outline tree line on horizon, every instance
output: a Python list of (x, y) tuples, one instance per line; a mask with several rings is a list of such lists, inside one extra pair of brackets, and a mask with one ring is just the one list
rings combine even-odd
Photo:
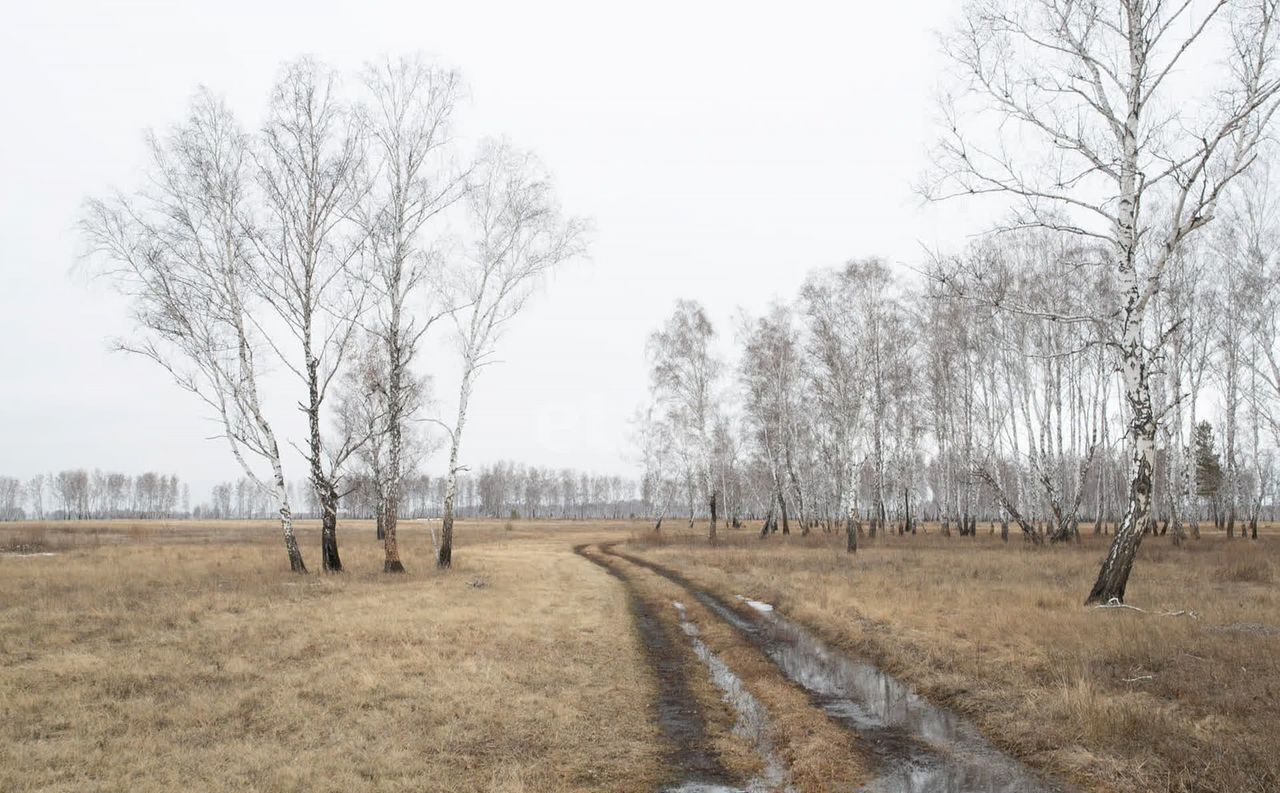
[(77, 468), (33, 476), (25, 480), (9, 476), (0, 476), (0, 520), (63, 520), (121, 518), (149, 519), (174, 517), (188, 512), (190, 503), (190, 485), (180, 481), (178, 475), (149, 472), (133, 475), (117, 472)]
[[(192, 502), (189, 484), (180, 482), (177, 475), (163, 475), (150, 472), (134, 476), (99, 470), (71, 469), (23, 480), (0, 475), (0, 520), (193, 519), (197, 520), (266, 519), (277, 517), (271, 494), (247, 477), (213, 484), (207, 501)], [(640, 482), (634, 478), (498, 461), (458, 475), (454, 510), (457, 517), (573, 520), (625, 518), (648, 514), (649, 506), (640, 499)], [(403, 478), (399, 490), (400, 517), (408, 519), (442, 518), (448, 479), (412, 472)], [(348, 488), (339, 503), (339, 517), (375, 520), (378, 540), (386, 539), (378, 485), (371, 473), (358, 468), (346, 477)], [(287, 484), (295, 519), (319, 519), (323, 510), (308, 482), (295, 479)]]
[[(646, 513), (646, 506), (639, 498), (639, 481), (624, 476), (591, 474), (570, 469), (554, 469), (503, 461), (458, 474), (454, 512), (457, 517), (500, 519), (552, 519), (563, 520), (616, 519)], [(195, 506), (190, 517), (214, 519), (272, 518), (271, 502), (251, 480), (243, 478), (215, 485), (208, 503)], [(400, 517), (406, 519), (442, 518), (448, 480), (420, 472), (403, 478), (400, 488)], [(349, 488), (340, 502), (340, 517), (375, 520), (379, 539), (384, 539), (385, 528), (380, 515), (377, 483), (367, 472), (356, 472), (348, 477)], [(320, 506), (305, 482), (290, 484), (295, 517), (313, 519), (320, 516)]]

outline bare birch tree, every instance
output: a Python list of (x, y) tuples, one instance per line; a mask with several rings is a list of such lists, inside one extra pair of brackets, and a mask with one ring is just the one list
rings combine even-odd
[[(99, 271), (133, 300), (133, 314), (139, 328), (136, 337), (118, 343), (118, 348), (147, 357), (168, 371), (179, 386), (200, 398), (215, 413), (231, 452), (248, 477), (274, 493), (291, 570), (306, 572), (293, 529), (292, 513), (276, 434), (261, 405), (257, 351), (262, 341), (252, 320), (253, 250), (245, 232), (248, 143), (225, 104), (202, 90), (194, 99), (188, 120), (164, 138), (150, 136), (151, 161), (150, 188), (133, 195), (90, 201), (81, 226), (101, 266)], [(249, 460), (252, 455), (270, 466), (270, 477), (260, 477)]]
[(743, 330), (743, 352), (739, 367), (739, 378), (744, 388), (744, 411), (773, 487), (785, 533), (789, 533), (788, 520), (788, 503), (797, 508), (803, 530), (805, 521), (803, 491), (797, 470), (804, 443), (799, 429), (803, 421), (800, 399), (804, 389), (800, 340), (786, 306), (774, 305), (765, 316), (747, 322)]
[(862, 377), (859, 338), (861, 323), (855, 308), (853, 289), (845, 270), (824, 270), (810, 275), (801, 289), (801, 305), (808, 323), (808, 355), (816, 399), (817, 425), (828, 428), (827, 433), (832, 440), (834, 488), (839, 495), (839, 510), (844, 519), (847, 552), (856, 553), (861, 525), (858, 498), (863, 455), (865, 411), (867, 400)]
[(33, 519), (40, 520), (45, 519), (45, 487), (46, 479), (44, 475), (38, 474), (29, 479), (25, 487), (27, 499), (31, 506), (31, 515)]
[(896, 391), (905, 387), (903, 379), (909, 376), (909, 334), (903, 319), (904, 310), (897, 300), (894, 279), (885, 261), (873, 258), (848, 262), (841, 273), (842, 289), (859, 317), (859, 326), (855, 339), (856, 349), (853, 353), (866, 383), (866, 408), (864, 429), (868, 437), (870, 462), (873, 476), (871, 498), (870, 535), (887, 530), (888, 512), (888, 475), (891, 404), (897, 397)]
[(673, 444), (672, 427), (651, 405), (646, 409), (638, 411), (633, 420), (635, 440), (642, 470), (641, 488), (643, 500), (647, 505), (654, 520), (654, 531), (658, 532), (679, 487), (669, 471), (670, 459)]
[(285, 66), (273, 90), (268, 117), (256, 152), (257, 180), (265, 206), (252, 235), (262, 263), (255, 281), (257, 291), (278, 317), (291, 339), (276, 339), (272, 333), (264, 334), (288, 369), (307, 391), (298, 404), (308, 423), (307, 444), (300, 449), (308, 464), (310, 481), (320, 507), (323, 570), (342, 571), (336, 535), (341, 468), (364, 439), (347, 437), (326, 446), (323, 435), (323, 406), (330, 387), (351, 350), (364, 295), (353, 270), (364, 241), (354, 214), (368, 191), (364, 171), (365, 143), (361, 123), (338, 94), (338, 75), (312, 59), (304, 58)]
[[(404, 572), (397, 541), (400, 489), (404, 466), (404, 434), (414, 409), (410, 372), (422, 337), (446, 311), (440, 295), (425, 293), (440, 265), (441, 251), (426, 235), (428, 225), (462, 196), (467, 173), (453, 164), (451, 122), (460, 91), (459, 74), (408, 57), (367, 68), (364, 79), (370, 93), (370, 131), (378, 164), (373, 209), (366, 221), (370, 264), (365, 275), (371, 291), (372, 316), (366, 325), (384, 347), (380, 358), (385, 366), (385, 436), (385, 454), (378, 486), (385, 572)], [(427, 311), (416, 310), (415, 300), (427, 305)]]
[[(393, 429), (388, 388), (390, 376), (383, 339), (371, 336), (366, 343), (360, 344), (340, 376), (337, 413), (338, 431), (341, 437), (364, 438), (356, 453), (356, 458), (372, 487), (376, 536), (384, 545), (392, 480), (389, 458), (389, 450)], [(404, 413), (394, 430), (398, 437), (400, 463), (397, 496), (404, 484), (404, 480), (432, 450), (429, 436), (405, 418), (413, 415), (426, 405), (430, 396), (430, 380), (405, 371), (401, 377), (399, 398)]]
[[(1162, 287), (1164, 273), (1183, 242), (1213, 219), (1222, 191), (1251, 164), (1276, 107), (1277, 83), (1274, 60), (1276, 0), (1109, 0), (1102, 2), (982, 0), (968, 3), (963, 20), (945, 47), (966, 80), (958, 99), (944, 103), (948, 130), (937, 151), (936, 166), (923, 188), (931, 199), (996, 193), (1012, 201), (1012, 215), (1006, 227), (1037, 226), (1075, 235), (1106, 247), (1120, 289), (1117, 304), (1079, 315), (1041, 311), (1048, 320), (1104, 324), (1123, 376), (1131, 456), (1126, 511), (1087, 602), (1122, 600), (1137, 550), (1149, 520), (1157, 420), (1151, 398), (1152, 357), (1161, 340), (1150, 328), (1148, 306)], [(1191, 104), (1178, 80), (1179, 72), (1207, 47), (1214, 47), (1232, 83), (1209, 100)], [(998, 126), (985, 137), (980, 127), (985, 119)]]
[(471, 173), (468, 190), (461, 204), (470, 236), (454, 266), (448, 267), (444, 287), (454, 328), (461, 363), (457, 410), (452, 426), (446, 426), (450, 448), (446, 475), (441, 536), (437, 554), (437, 567), (451, 567), (461, 441), (472, 391), (482, 369), (497, 362), (495, 353), (503, 332), (524, 307), (539, 279), (559, 264), (585, 251), (585, 224), (581, 219), (564, 217), (558, 205), (548, 172), (531, 153), (521, 151), (504, 142), (486, 142)]
[[(713, 469), (712, 442), (716, 410), (715, 391), (722, 365), (711, 349), (714, 330), (702, 307), (694, 301), (680, 300), (670, 318), (648, 338), (647, 351), (650, 364), (651, 388), (655, 401), (672, 427), (678, 452), (683, 459), (691, 501), (699, 496), (704, 497), (710, 513), (709, 540), (714, 543), (717, 529), (717, 484)], [(692, 521), (693, 503), (690, 508)]]

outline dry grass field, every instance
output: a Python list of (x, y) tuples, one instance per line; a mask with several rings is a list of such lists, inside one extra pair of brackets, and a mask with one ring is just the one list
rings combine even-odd
[[(365, 523), (340, 526), (345, 575), (293, 577), (269, 523), (0, 524), (0, 791), (652, 791), (676, 779), (658, 705), (661, 694), (651, 644), (637, 628), (641, 607), (669, 640), (706, 748), (729, 778), (741, 781), (763, 773), (758, 748), (683, 636), (672, 601), (680, 600), (701, 638), (769, 712), (772, 746), (799, 791), (853, 790), (870, 771), (864, 746), (817, 711), (754, 647), (661, 576), (600, 552), (600, 542), (666, 567), (726, 599), (742, 594), (769, 602), (834, 644), (873, 660), (930, 698), (970, 717), (992, 741), (1046, 775), (1092, 791), (1274, 791), (1280, 789), (1280, 761), (1269, 730), (1280, 718), (1280, 603), (1272, 577), (1280, 567), (1280, 535), (1268, 529), (1257, 543), (1210, 536), (1179, 551), (1160, 538), (1147, 541), (1128, 598), (1143, 611), (1082, 607), (1106, 538), (1087, 537), (1081, 546), (1033, 549), (981, 534), (977, 538), (883, 537), (848, 557), (837, 534), (759, 538), (750, 529), (724, 532), (715, 549), (698, 533), (666, 528), (657, 541), (644, 524), (518, 523), (461, 523), (455, 569), (443, 575), (430, 568), (426, 530), (411, 523), (404, 531), (405, 576), (382, 575), (380, 548)], [(304, 549), (317, 566), (315, 526), (303, 526)]]
[(775, 536), (764, 542), (748, 532), (731, 533), (715, 550), (694, 536), (641, 537), (635, 552), (679, 571), (706, 589), (728, 596), (740, 593), (769, 601), (833, 643), (872, 659), (925, 695), (972, 718), (990, 739), (1036, 768), (1088, 790), (1133, 793), (1149, 791), (1280, 791), (1280, 758), (1270, 726), (1280, 722), (1280, 597), (1273, 578), (1280, 572), (1280, 534), (1269, 526), (1257, 542), (1211, 535), (1178, 550), (1164, 538), (1148, 538), (1131, 582), (1127, 602), (1144, 610), (1082, 607), (1108, 538), (1085, 537), (1081, 546), (1035, 549), (981, 533), (974, 539), (919, 535), (864, 541), (854, 561), (843, 552), (843, 535)]
[[(341, 530), (347, 575), (292, 577), (270, 525), (106, 524), (94, 532), (67, 526), (0, 528), (0, 547), (55, 551), (58, 555), (0, 558), (0, 791), (357, 791), (578, 791), (653, 788), (661, 771), (656, 732), (644, 715), (652, 693), (620, 589), (571, 552), (557, 527), (541, 527), (537, 534), (469, 524), (461, 531), (455, 569), (443, 576), (428, 567), (430, 542), (422, 530), (406, 527), (403, 540), (408, 576), (382, 575), (381, 550), (368, 526)], [(318, 567), (318, 534), (309, 527), (302, 540)]]

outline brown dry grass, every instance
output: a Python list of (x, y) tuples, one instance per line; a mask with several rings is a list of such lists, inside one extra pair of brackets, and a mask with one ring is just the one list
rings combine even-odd
[[(429, 538), (419, 524), (403, 529), (407, 577), (380, 575), (380, 551), (368, 526), (342, 527), (344, 576), (289, 576), (275, 528), (268, 522), (198, 524), (124, 521), (95, 524), (0, 524), (0, 552), (55, 552), (54, 556), (0, 558), (0, 791), (336, 790), (546, 791), (651, 790), (664, 775), (661, 740), (648, 714), (655, 695), (621, 584), (570, 551), (575, 543), (648, 535), (641, 524), (464, 523), (455, 571), (441, 576), (429, 567)], [(847, 558), (837, 534), (757, 540), (750, 531), (727, 532), (715, 550), (698, 538), (640, 550), (725, 596), (741, 593), (768, 599), (833, 642), (874, 658), (920, 691), (969, 715), (993, 740), (1039, 768), (1094, 791), (1272, 791), (1280, 789), (1280, 757), (1271, 751), (1268, 728), (1280, 714), (1280, 601), (1273, 580), (1280, 561), (1280, 534), (1268, 529), (1258, 543), (1209, 536), (1178, 551), (1162, 539), (1147, 540), (1128, 598), (1147, 612), (1081, 607), (1106, 541), (1087, 537), (1084, 546), (1036, 550), (991, 538), (892, 537)], [(859, 773), (857, 746), (835, 733), (733, 632), (682, 597), (707, 640), (774, 714), (780, 750), (805, 790), (818, 790)], [(715, 745), (730, 769), (749, 775), (757, 762), (699, 665), (690, 667)], [(678, 595), (669, 584), (645, 573), (644, 592), (656, 604)], [(315, 565), (316, 527), (304, 523), (301, 540)], [(1161, 614), (1194, 609), (1199, 618)]]
[[(1207, 537), (1178, 551), (1163, 538), (1147, 539), (1130, 585), (1128, 601), (1147, 611), (1082, 607), (1108, 538), (1086, 537), (1082, 546), (1035, 549), (982, 534), (976, 540), (923, 535), (882, 539), (851, 558), (842, 552), (843, 535), (773, 537), (764, 542), (743, 531), (726, 533), (722, 545), (710, 549), (700, 537), (670, 537), (655, 546), (647, 532), (636, 545), (647, 556), (726, 596), (741, 593), (771, 601), (833, 642), (873, 658), (926, 695), (969, 714), (989, 737), (1036, 767), (1095, 791), (1280, 791), (1280, 753), (1275, 753), (1269, 727), (1280, 719), (1280, 635), (1280, 596), (1271, 583), (1271, 571), (1280, 560), (1280, 536), (1268, 530), (1258, 542)], [(1164, 613), (1194, 610), (1197, 617)]]
[[(610, 578), (569, 552), (569, 536), (581, 526), (460, 526), (456, 568), (444, 576), (429, 568), (429, 538), (418, 528), (405, 529), (406, 577), (382, 576), (380, 550), (367, 527), (343, 526), (343, 555), (350, 574), (291, 576), (272, 525), (122, 523), (96, 526), (5, 526), (0, 546), (37, 545), (57, 556), (0, 559), (0, 791), (138, 791), (211, 790), (304, 791), (566, 791), (651, 789), (662, 773), (656, 730), (642, 715), (654, 695), (631, 627), (624, 593)], [(306, 526), (302, 542), (315, 558), (315, 527)]]

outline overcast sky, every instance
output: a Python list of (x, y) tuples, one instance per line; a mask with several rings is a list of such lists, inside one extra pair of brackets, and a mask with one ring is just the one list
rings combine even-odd
[[(920, 261), (922, 246), (956, 247), (975, 227), (961, 206), (924, 207), (911, 191), (936, 130), (933, 98), (941, 78), (936, 35), (958, 11), (958, 2), (866, 3), (636, 3), (626, 11), (611, 3), (360, 2), (96, 2), (11, 3), (0, 32), (0, 299), (0, 474), (21, 476), (68, 467), (173, 471), (193, 483), (193, 499), (204, 500), (210, 483), (239, 474), (203, 409), (151, 364), (108, 351), (108, 339), (130, 331), (124, 300), (73, 272), (79, 244), (74, 227), (84, 197), (138, 185), (143, 131), (180, 121), (186, 102), (200, 83), (224, 95), (246, 123), (257, 123), (279, 63), (307, 52), (351, 72), (371, 58), (419, 51), (462, 70), (471, 92), (464, 114), (469, 131), (503, 135), (537, 151), (554, 173), (567, 211), (592, 218), (596, 230), (590, 260), (569, 265), (543, 288), (502, 343), (503, 365), (485, 371), (474, 399), (462, 456), (474, 465), (499, 459), (631, 474), (628, 419), (645, 394), (644, 340), (680, 297), (700, 299), (726, 339), (738, 308), (759, 311), (772, 299), (792, 297), (808, 269), (875, 254), (904, 265)], [(454, 362), (432, 351), (420, 367), (436, 377), (442, 413), (448, 412)]]

